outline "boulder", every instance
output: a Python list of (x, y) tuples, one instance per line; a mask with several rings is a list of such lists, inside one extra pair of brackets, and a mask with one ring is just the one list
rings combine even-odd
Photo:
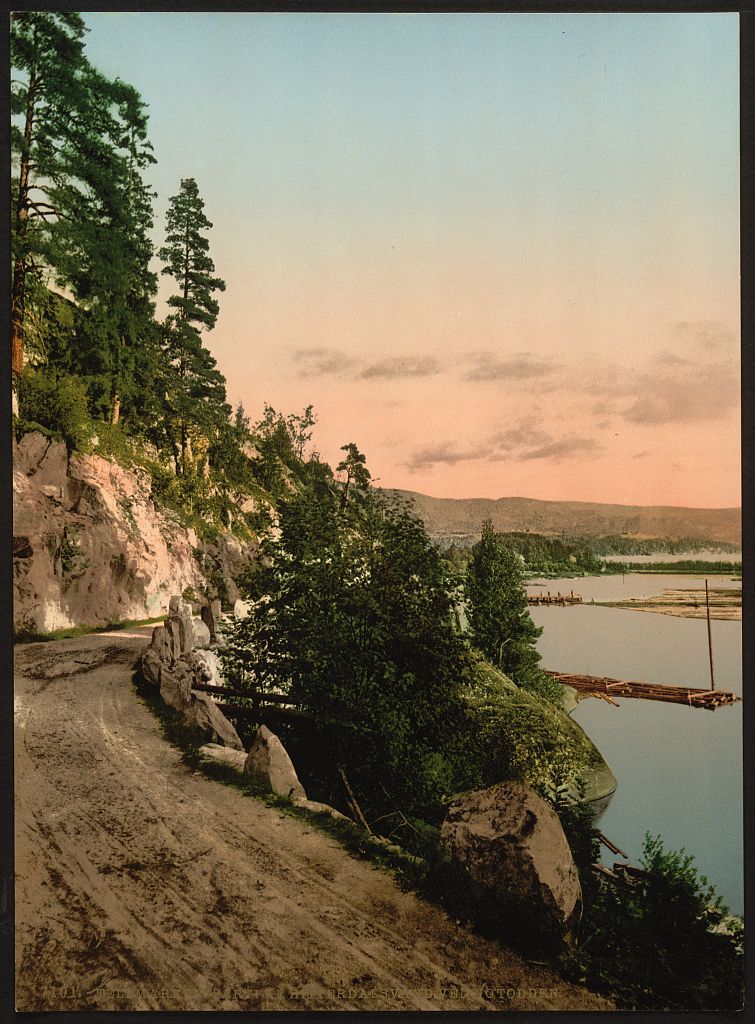
[(193, 678), (193, 674), (188, 664), (184, 662), (177, 662), (169, 667), (163, 665), (159, 672), (160, 694), (165, 703), (179, 711), (185, 710), (191, 703), (192, 696), (191, 689)]
[(198, 730), (206, 739), (210, 743), (216, 743), (239, 750), (244, 750), (243, 745), (233, 725), (222, 713), (208, 694), (194, 692), (191, 703), (184, 713), (184, 723), (189, 727)]
[(581, 890), (577, 870), (558, 816), (550, 804), (524, 783), (511, 781), (482, 790), (461, 794), (451, 804), (441, 830), (441, 840), (454, 865), (470, 880), (477, 891), (488, 895), (492, 912), (500, 918), (508, 917), (513, 927), (532, 928), (545, 938), (563, 937), (570, 927), (581, 903)]
[(192, 623), (193, 639), (194, 647), (201, 648), (209, 646), (211, 642), (211, 636), (209, 628), (201, 618), (193, 618)]
[(306, 799), (306, 793), (297, 776), (293, 765), (282, 743), (265, 725), (258, 728), (245, 763), (244, 772), (254, 778), (272, 792), (282, 796), (294, 799), (298, 797)]
[(218, 745), (211, 742), (200, 747), (198, 753), (203, 757), (209, 760), (225, 764), (235, 769), (240, 773), (243, 773), (246, 756), (246, 751)]
[(150, 647), (154, 652), (158, 660), (162, 662), (169, 662), (173, 660), (173, 648), (170, 635), (164, 625), (160, 625), (153, 629)]
[(160, 671), (164, 663), (163, 663), (154, 649), (148, 647), (144, 653), (141, 660), (141, 670), (143, 675), (146, 680), (156, 686), (159, 685), (159, 679)]
[(246, 617), (249, 613), (251, 606), (249, 602), (239, 599), (235, 601), (233, 608), (233, 614), (236, 619)]

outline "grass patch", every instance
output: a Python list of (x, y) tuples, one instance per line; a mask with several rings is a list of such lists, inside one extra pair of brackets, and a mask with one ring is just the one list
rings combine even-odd
[(33, 625), (23, 624), (14, 632), (14, 643), (18, 644), (54, 641), (72, 639), (86, 635), (125, 630), (130, 628), (154, 624), (164, 621), (165, 616), (161, 615), (156, 617), (137, 620), (119, 620), (97, 625), (86, 624), (73, 627), (69, 627), (47, 632), (38, 631)]

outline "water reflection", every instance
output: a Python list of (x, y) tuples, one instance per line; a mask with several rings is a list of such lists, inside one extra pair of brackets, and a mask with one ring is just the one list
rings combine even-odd
[[(742, 704), (709, 711), (640, 700), (619, 700), (619, 709), (593, 698), (581, 702), (574, 714), (609, 762), (618, 780), (618, 789), (600, 819), (600, 828), (638, 863), (645, 831), (662, 836), (668, 848), (685, 848), (734, 912), (741, 912), (743, 903), (742, 812)], [(546, 669), (706, 688), (709, 684), (706, 621), (581, 604), (575, 607), (532, 607), (532, 618), (545, 629), (538, 643)], [(713, 620), (712, 628), (717, 687), (742, 694), (741, 622)], [(627, 577), (628, 596), (643, 596), (647, 580), (672, 587), (689, 585), (690, 577)], [(583, 596), (590, 594), (612, 600), (606, 590), (616, 585), (617, 577), (580, 578)], [(606, 852), (603, 859), (609, 864), (616, 858)]]

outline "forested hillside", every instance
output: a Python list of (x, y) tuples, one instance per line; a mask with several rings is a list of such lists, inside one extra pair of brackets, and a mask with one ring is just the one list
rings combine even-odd
[(588, 537), (616, 539), (618, 546), (596, 550), (596, 554), (614, 553), (630, 554), (627, 542), (641, 542), (651, 538), (663, 538), (671, 541), (686, 540), (684, 550), (695, 550), (696, 545), (741, 545), (741, 508), (695, 508), (616, 505), (585, 502), (547, 501), (519, 497), (450, 499), (433, 497), (411, 491), (391, 491), (410, 501), (432, 537), (451, 538), (455, 536), (480, 536), (484, 520), (490, 519), (496, 529), (505, 532), (530, 531), (537, 534), (584, 538)]

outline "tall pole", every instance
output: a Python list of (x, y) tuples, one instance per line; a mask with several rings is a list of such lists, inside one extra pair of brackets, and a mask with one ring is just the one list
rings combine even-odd
[(706, 577), (705, 582), (706, 604), (707, 630), (708, 636), (709, 658), (710, 668), (711, 690), (715, 690), (714, 664), (713, 657), (711, 627), (709, 599), (708, 584), (708, 580)]

